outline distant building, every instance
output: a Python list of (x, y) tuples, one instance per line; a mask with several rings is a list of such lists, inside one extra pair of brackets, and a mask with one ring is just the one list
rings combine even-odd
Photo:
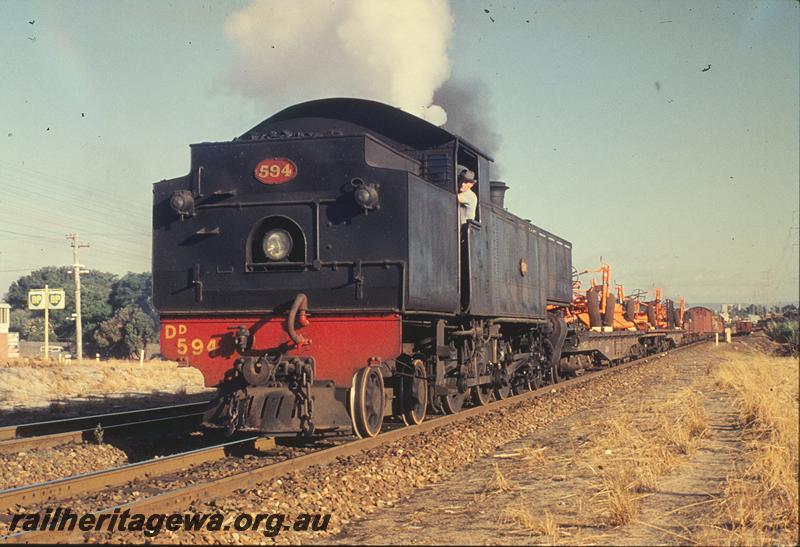
[(18, 352), (19, 338), (17, 333), (9, 333), (10, 319), (10, 305), (6, 303), (0, 303), (0, 359), (6, 359), (10, 357), (16, 357), (20, 354)]
[(722, 304), (720, 315), (726, 323), (730, 321), (729, 305), (727, 304)]

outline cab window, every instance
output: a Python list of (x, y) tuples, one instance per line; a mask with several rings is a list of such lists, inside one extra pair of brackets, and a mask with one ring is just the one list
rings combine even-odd
[[(480, 178), (478, 159), (478, 155), (462, 145), (459, 145), (457, 155), (456, 170), (456, 174), (454, 178), (456, 182), (456, 192), (458, 192), (458, 172), (461, 168), (465, 168), (474, 172), (476, 184), (473, 186), (472, 191), (477, 195), (479, 195), (479, 187), (482, 182)], [(475, 215), (475, 221), (480, 222), (480, 206), (478, 206)]]

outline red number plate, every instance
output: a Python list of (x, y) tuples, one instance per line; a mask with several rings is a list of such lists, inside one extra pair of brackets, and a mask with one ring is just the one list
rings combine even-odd
[(286, 158), (270, 158), (261, 161), (257, 165), (254, 172), (255, 178), (264, 184), (282, 184), (294, 179), (297, 173), (297, 167), (294, 162)]

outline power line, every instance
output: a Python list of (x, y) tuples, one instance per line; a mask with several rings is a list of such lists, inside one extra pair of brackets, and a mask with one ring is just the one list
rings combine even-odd
[[(38, 221), (40, 217), (30, 215), (25, 212), (17, 210), (8, 211), (4, 210), (2, 215), (7, 223), (15, 227), (22, 227), (30, 229), (37, 233), (42, 233), (57, 234), (58, 232), (41, 227), (47, 225), (60, 225), (67, 229), (73, 228), (76, 225), (74, 219), (65, 220), (53, 219), (50, 215), (42, 217), (39, 225), (33, 225), (23, 222), (26, 220)], [(106, 232), (89, 230), (86, 233), (97, 235), (101, 237), (117, 237), (122, 235), (121, 233), (117, 234), (111, 234)], [(138, 235), (142, 237), (150, 237), (151, 233), (142, 231), (131, 231), (126, 235)], [(83, 217), (83, 220), (91, 220)], [(21, 217), (22, 221), (16, 220)]]
[[(74, 229), (76, 222), (72, 215), (65, 215), (64, 207), (85, 212), (80, 223), (86, 227), (96, 226), (101, 229), (83, 230), (95, 239), (100, 239), (94, 243), (104, 256), (110, 256), (117, 262), (126, 263), (136, 269), (148, 269), (152, 251), (149, 247), (150, 225), (147, 220), (131, 221), (134, 225), (130, 232), (108, 231), (107, 226), (111, 223), (117, 223), (122, 215), (129, 219), (133, 208), (120, 205), (118, 194), (109, 192), (103, 187), (77, 182), (32, 169), (11, 166), (0, 161), (0, 180), (4, 181), (5, 196), (28, 200), (23, 208), (13, 208), (1, 216), (16, 230), (1, 229), (0, 232), (18, 238), (48, 242), (61, 241), (62, 234), (52, 229), (59, 227), (69, 230)], [(42, 193), (46, 194), (54, 207), (49, 207), (40, 201)], [(121, 238), (127, 240), (123, 246), (114, 244)], [(76, 189), (88, 194), (80, 197), (75, 194)], [(17, 230), (25, 228), (32, 231), (27, 233)], [(21, 267), (9, 271), (26, 271)], [(28, 199), (36, 196), (36, 201)]]
[[(46, 191), (48, 195), (60, 196), (64, 200), (68, 200), (83, 205), (89, 201), (105, 212), (116, 209), (120, 213), (129, 213), (129, 209), (119, 202), (120, 193), (107, 193), (103, 187), (92, 187), (84, 186), (84, 191), (76, 191), (76, 184), (71, 182), (64, 184), (54, 184), (54, 177), (47, 176), (47, 178), (43, 179), (25, 174), (21, 175), (0, 171), (0, 177), (9, 182), (4, 186), (12, 187), (19, 192), (40, 196), (42, 191)], [(146, 206), (143, 200), (139, 206)]]
[(34, 235), (32, 234), (27, 234), (8, 230), (4, 230), (0, 229), (0, 232), (10, 234), (19, 237), (34, 239), (52, 240), (54, 241), (59, 240), (54, 237)]
[[(46, 226), (53, 227), (57, 225), (74, 226), (76, 222), (76, 216), (80, 218), (81, 223), (92, 227), (92, 231), (107, 232), (110, 225), (118, 226), (121, 215), (104, 218), (93, 215), (78, 213), (73, 214), (55, 209), (47, 209), (28, 205), (13, 207), (8, 203), (2, 208), (4, 220), (8, 222), (12, 222), (16, 225), (21, 225), (27, 222), (35, 222), (34, 226), (27, 223), (27, 227), (37, 232), (43, 232)], [(150, 229), (143, 224), (137, 224), (134, 229), (143, 232)]]
[[(24, 233), (12, 230), (1, 230), (22, 237), (62, 241), (61, 237), (52, 237), (39, 234), (56, 234), (57, 232), (16, 220), (13, 218), (6, 217), (7, 224), (14, 227), (27, 228), (36, 233)], [(138, 239), (141, 243), (149, 247), (150, 241), (150, 233), (138, 232), (131, 232), (123, 236), (129, 239), (132, 238)], [(100, 232), (95, 232), (90, 230), (86, 233), (97, 234), (97, 237), (107, 240), (112, 240), (101, 244), (106, 245), (111, 245), (124, 234), (112, 234)], [(76, 224), (74, 220), (69, 222), (60, 222), (47, 219), (42, 222), (42, 225), (51, 225), (60, 226), (67, 230), (74, 229)], [(111, 247), (115, 250), (134, 255), (140, 256), (144, 253), (139, 253), (128, 248), (121, 249), (117, 247)], [(29, 216), (24, 220), (32, 220)]]
[(74, 187), (55, 185), (52, 180), (43, 181), (43, 180), (32, 178), (26, 175), (20, 176), (0, 171), (0, 178), (9, 182), (4, 186), (12, 187), (18, 191), (32, 194), (39, 195), (42, 190), (46, 191), (50, 194), (61, 195), (65, 199), (77, 202), (83, 202), (82, 197), (91, 196), (97, 203), (97, 205), (106, 208), (117, 208), (122, 212), (126, 208), (118, 206), (119, 195), (106, 197), (99, 195), (96, 189), (83, 192), (76, 192)]
[[(21, 187), (8, 182), (3, 190), (5, 194), (24, 199), (35, 198), (40, 200), (42, 192), (46, 192), (49, 197), (56, 197), (54, 207), (46, 209), (35, 203), (25, 203), (25, 210), (37, 209), (49, 215), (59, 214), (58, 206), (67, 205), (71, 208), (82, 210), (97, 218), (101, 218), (107, 221), (115, 221), (119, 219), (120, 215), (131, 216), (131, 208), (115, 207), (103, 202), (94, 202), (98, 207), (88, 206), (93, 204), (93, 200), (77, 198), (70, 194), (64, 194), (50, 187), (43, 187), (39, 190), (35, 190), (28, 187)], [(143, 222), (139, 226), (145, 227), (147, 223)], [(6, 178), (0, 175), (0, 179)]]
[[(151, 258), (151, 253), (149, 249), (140, 249), (124, 248), (114, 247), (112, 242), (99, 242), (95, 244), (106, 255), (111, 255), (127, 261), (133, 264), (140, 264), (143, 262), (148, 262)], [(15, 233), (13, 237), (25, 239), (38, 240), (49, 242), (62, 241), (58, 238)], [(0, 230), (0, 232), (10, 232), (5, 230)]]
[(27, 271), (33, 271), (38, 268), (34, 266), (31, 266), (26, 268), (14, 269), (0, 270), (0, 273), (11, 273)]
[[(27, 228), (32, 229), (38, 234), (56, 234), (57, 232), (41, 228), (42, 227), (28, 225), (24, 223), (11, 219), (9, 214), (8, 215), (3, 211), (0, 217), (4, 218), (4, 222), (14, 227)], [(29, 215), (27, 218), (25, 219), (30, 219)], [(33, 233), (28, 235), (34, 235)]]
[(129, 237), (133, 236), (138, 237), (151, 237), (152, 234), (149, 232), (129, 232), (113, 233), (91, 232), (86, 232), (94, 237)]
[(64, 187), (69, 188), (74, 191), (75, 188), (80, 189), (97, 194), (104, 194), (112, 200), (119, 198), (116, 193), (107, 191), (102, 187), (98, 187), (94, 185), (84, 183), (80, 183), (73, 180), (67, 179), (59, 175), (54, 175), (33, 169), (13, 165), (0, 161), (0, 167), (20, 172), (25, 176), (32, 180), (40, 180), (43, 178), (48, 181), (54, 181), (64, 183)]

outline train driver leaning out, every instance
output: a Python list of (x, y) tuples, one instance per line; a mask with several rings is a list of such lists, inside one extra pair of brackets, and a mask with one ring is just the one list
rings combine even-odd
[(459, 168), (458, 180), (459, 184), (459, 191), (457, 195), (457, 199), (459, 204), (459, 217), (460, 225), (465, 224), (469, 220), (474, 220), (476, 215), (476, 210), (478, 203), (478, 196), (471, 190), (476, 183), (474, 171), (464, 168)]

